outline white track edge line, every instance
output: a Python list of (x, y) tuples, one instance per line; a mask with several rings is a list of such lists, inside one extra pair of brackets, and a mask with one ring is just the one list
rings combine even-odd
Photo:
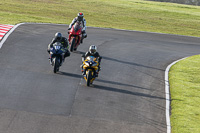
[(183, 58), (173, 62), (169, 65), (167, 67), (165, 71), (165, 87), (166, 101), (166, 119), (167, 129), (167, 133), (171, 133), (171, 129), (170, 118), (170, 88), (168, 79), (170, 78), (168, 76), (170, 68), (178, 62), (188, 57), (185, 57)]
[(7, 39), (12, 32), (19, 26), (25, 23), (20, 23), (14, 26), (12, 27), (14, 28), (9, 29), (11, 30), (7, 32), (3, 38), (0, 43), (0, 50), (1, 48), (3, 45), (3, 44)]

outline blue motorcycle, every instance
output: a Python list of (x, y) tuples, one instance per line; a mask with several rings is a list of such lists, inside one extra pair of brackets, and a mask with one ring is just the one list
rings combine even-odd
[(64, 60), (65, 49), (64, 51), (62, 44), (59, 42), (57, 42), (52, 45), (54, 46), (50, 48), (50, 63), (53, 67), (53, 72), (55, 73), (59, 71), (59, 68), (62, 64)]

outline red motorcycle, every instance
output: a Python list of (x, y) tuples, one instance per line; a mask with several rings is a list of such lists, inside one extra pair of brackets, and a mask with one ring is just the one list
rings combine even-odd
[(76, 22), (72, 27), (70, 31), (68, 32), (69, 36), (68, 41), (69, 41), (70, 49), (71, 52), (76, 51), (78, 46), (80, 45), (80, 42), (82, 38), (82, 27), (80, 22)]

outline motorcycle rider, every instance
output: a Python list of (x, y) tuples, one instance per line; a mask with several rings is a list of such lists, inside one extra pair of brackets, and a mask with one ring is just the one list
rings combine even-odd
[[(95, 73), (95, 77), (98, 77), (98, 74), (101, 69), (100, 68), (100, 63), (102, 58), (97, 51), (97, 47), (95, 45), (91, 45), (89, 48), (89, 52), (88, 50), (85, 54), (82, 55), (82, 62), (89, 56), (95, 56), (93, 57), (97, 58), (99, 64), (98, 67), (97, 71)], [(83, 62), (81, 66), (82, 70), (82, 74), (85, 75), (86, 73), (86, 71), (83, 67), (84, 65)]]
[(64, 55), (63, 63), (65, 58), (66, 57), (70, 56), (70, 53), (68, 49), (69, 48), (68, 43), (68, 42), (67, 38), (63, 37), (61, 33), (59, 32), (58, 31), (55, 35), (55, 36), (49, 45), (48, 46), (47, 51), (50, 55), (50, 48), (54, 46), (52, 45), (56, 42), (60, 42), (62, 44), (64, 51), (65, 54)]
[(74, 18), (69, 26), (68, 30), (71, 30), (72, 26), (78, 21), (81, 22), (82, 28), (82, 36), (80, 42), (83, 43), (83, 39), (87, 37), (86, 30), (86, 21), (84, 17), (83, 19), (84, 15), (82, 12), (81, 12), (76, 15), (78, 16)]

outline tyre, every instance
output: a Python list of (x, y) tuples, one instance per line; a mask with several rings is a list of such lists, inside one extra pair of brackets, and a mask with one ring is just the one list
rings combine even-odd
[(90, 86), (90, 82), (92, 78), (92, 71), (88, 71), (87, 76), (87, 86)]
[(74, 38), (72, 38), (71, 42), (70, 51), (73, 52), (74, 50), (76, 39)]
[(53, 71), (55, 74), (58, 70), (59, 72), (59, 63), (58, 58), (54, 58), (54, 67)]

